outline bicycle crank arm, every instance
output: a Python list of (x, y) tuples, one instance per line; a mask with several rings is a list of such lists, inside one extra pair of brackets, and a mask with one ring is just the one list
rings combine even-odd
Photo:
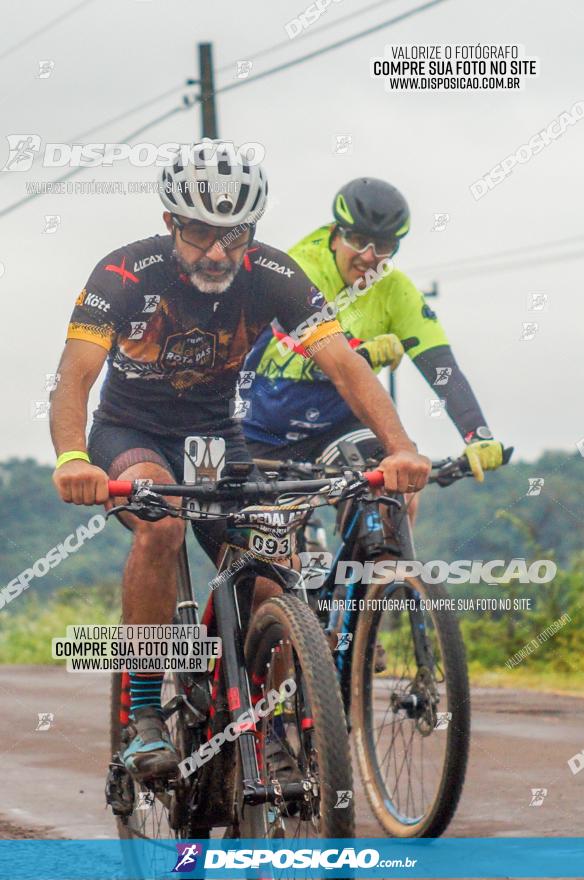
[(200, 723), (206, 721), (207, 715), (203, 713), (197, 708), (183, 695), (179, 694), (171, 698), (162, 708), (162, 713), (166, 721), (174, 713), (182, 709), (186, 709), (187, 715), (191, 717), (191, 722)]

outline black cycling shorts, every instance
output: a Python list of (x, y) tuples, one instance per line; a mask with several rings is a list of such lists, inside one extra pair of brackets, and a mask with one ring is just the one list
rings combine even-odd
[[(92, 463), (107, 472), (111, 479), (118, 479), (121, 473), (132, 465), (144, 462), (151, 462), (159, 464), (169, 471), (178, 484), (183, 481), (184, 447), (185, 438), (168, 437), (152, 434), (98, 418), (94, 422), (89, 435), (88, 444), (88, 452)], [(222, 542), (228, 540), (232, 543), (240, 543), (236, 532), (226, 529), (225, 521), (219, 520), (215, 522), (196, 523), (192, 521), (193, 530), (198, 541), (215, 565)], [(243, 435), (232, 437), (226, 437), (226, 461), (249, 461), (251, 457), (247, 449)]]

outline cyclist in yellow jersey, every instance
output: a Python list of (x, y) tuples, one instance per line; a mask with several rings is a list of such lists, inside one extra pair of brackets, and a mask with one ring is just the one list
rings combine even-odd
[[(502, 462), (502, 444), (494, 439), (471, 387), (457, 364), (444, 331), (435, 314), (411, 280), (393, 265), (392, 260), (411, 225), (408, 204), (400, 192), (387, 182), (373, 178), (358, 178), (343, 186), (333, 201), (334, 222), (322, 226), (298, 242), (289, 252), (313, 283), (315, 300), (321, 292), (329, 305), (326, 316), (340, 323), (352, 347), (365, 358), (376, 372), (387, 366), (394, 370), (406, 351), (444, 406), (465, 442), (465, 451), (476, 480), (483, 481), (485, 470), (497, 468)], [(257, 340), (244, 368), (256, 373), (250, 390), (241, 393), (250, 400), (250, 410), (243, 426), (248, 446), (255, 457), (313, 460), (321, 454), (331, 462), (335, 455), (334, 441), (349, 433), (367, 455), (375, 455), (376, 441), (354, 416), (333, 385), (304, 350), (297, 336), (287, 335), (276, 321)]]

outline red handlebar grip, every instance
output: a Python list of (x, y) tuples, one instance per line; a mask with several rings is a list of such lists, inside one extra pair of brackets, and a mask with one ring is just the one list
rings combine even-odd
[(384, 486), (384, 476), (383, 472), (379, 470), (374, 471), (366, 472), (362, 475), (368, 482), (370, 487), (375, 488)]
[(133, 490), (133, 484), (131, 481), (121, 480), (110, 480), (108, 483), (109, 496), (112, 497), (123, 496), (127, 497), (130, 496)]

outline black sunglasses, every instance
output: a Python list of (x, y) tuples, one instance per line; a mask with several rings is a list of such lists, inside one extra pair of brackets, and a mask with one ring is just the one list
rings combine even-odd
[(193, 221), (185, 222), (177, 216), (172, 215), (173, 224), (178, 231), (183, 242), (206, 252), (218, 241), (225, 251), (233, 250), (248, 244), (251, 238), (251, 225), (242, 224), (232, 227), (215, 227), (199, 221)]

